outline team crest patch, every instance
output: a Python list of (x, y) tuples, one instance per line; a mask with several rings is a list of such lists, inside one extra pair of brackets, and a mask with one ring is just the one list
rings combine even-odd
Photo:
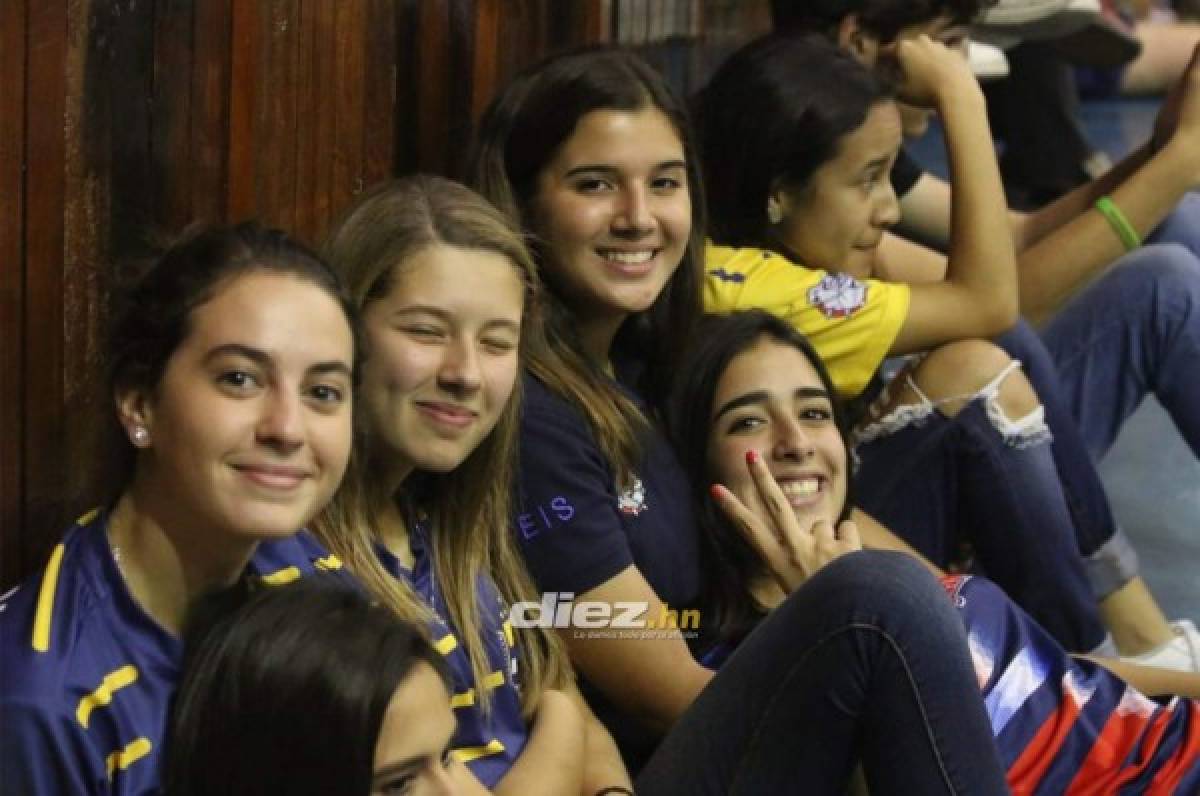
[(646, 501), (644, 486), (640, 478), (635, 477), (632, 486), (618, 496), (617, 505), (621, 513), (633, 516), (637, 516), (648, 508)]
[(850, 276), (843, 274), (826, 274), (820, 282), (808, 291), (808, 300), (811, 305), (817, 308), (828, 318), (842, 318), (851, 316), (866, 303), (868, 286)]

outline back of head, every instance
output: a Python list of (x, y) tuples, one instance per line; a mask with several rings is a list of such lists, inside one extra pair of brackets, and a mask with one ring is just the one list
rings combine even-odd
[(835, 37), (842, 20), (852, 15), (857, 17), (859, 25), (885, 42), (893, 40), (903, 28), (925, 24), (944, 18), (956, 24), (967, 24), (997, 0), (771, 0), (772, 20), (776, 31), (786, 33), (812, 32)]
[(442, 660), (416, 628), (330, 576), (315, 576), (284, 586), (214, 596), (194, 613), (186, 635), (187, 653), (183, 677), (174, 703), (163, 780), (167, 796), (223, 794), (230, 796), (369, 794), (376, 743), (383, 717), (396, 689), (421, 660), (446, 677)]
[(710, 236), (719, 244), (768, 247), (766, 203), (771, 192), (781, 184), (801, 189), (821, 165), (837, 154), (840, 139), (863, 124), (872, 105), (890, 95), (868, 70), (831, 42), (817, 35), (764, 37), (743, 47), (724, 62), (693, 102), (703, 170), (711, 201)]

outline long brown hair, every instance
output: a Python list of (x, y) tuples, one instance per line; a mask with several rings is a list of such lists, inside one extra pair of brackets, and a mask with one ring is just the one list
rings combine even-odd
[[(571, 135), (582, 117), (596, 110), (637, 111), (652, 107), (666, 115), (683, 145), (692, 211), (691, 237), (682, 262), (650, 309), (627, 318), (614, 344), (618, 351), (635, 351), (645, 367), (637, 386), (655, 410), (665, 405), (671, 375), (701, 311), (702, 259), (706, 211), (697, 161), (684, 105), (672, 92), (661, 75), (630, 51), (602, 45), (556, 55), (517, 76), (490, 105), (481, 122), (471, 166), (471, 182), (498, 207), (529, 229), (537, 176)], [(638, 439), (648, 423), (635, 404), (622, 393), (584, 353), (574, 332), (573, 314), (554, 292), (552, 255), (535, 239), (532, 245), (547, 282), (546, 338), (555, 359), (530, 358), (529, 370), (548, 387), (582, 408), (601, 449), (617, 475), (618, 483), (626, 483), (639, 458)]]
[[(433, 568), (453, 622), (466, 647), (482, 704), (486, 706), (488, 689), (481, 687), (489, 668), (480, 628), (475, 579), (481, 573), (489, 574), (507, 603), (527, 599), (535, 591), (511, 533), (511, 494), (520, 409), (520, 382), (492, 431), (452, 472), (411, 474), (398, 495), (381, 494), (367, 470), (372, 443), (368, 437), (355, 445), (347, 475), (337, 495), (315, 523), (315, 530), (325, 544), (342, 559), (376, 597), (407, 619), (429, 618), (429, 610), (408, 584), (392, 577), (380, 563), (374, 549), (375, 531), (385, 501), (397, 500), (409, 525), (420, 516), (428, 521)], [(522, 350), (535, 345), (540, 330), (536, 268), (519, 232), (481, 196), (457, 183), (437, 177), (416, 176), (378, 186), (349, 211), (332, 232), (324, 248), (325, 256), (346, 282), (352, 299), (360, 309), (387, 294), (396, 275), (413, 255), (431, 245), (441, 244), (499, 253), (509, 259), (527, 286), (521, 340)], [(544, 628), (522, 629), (517, 649), (523, 669), (523, 706), (529, 715), (544, 688), (557, 686), (566, 675), (565, 656), (557, 637)]]

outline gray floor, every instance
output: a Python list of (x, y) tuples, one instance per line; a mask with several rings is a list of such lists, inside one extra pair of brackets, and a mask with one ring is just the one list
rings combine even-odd
[[(1162, 407), (1151, 396), (1131, 418), (1099, 468), (1119, 521), (1135, 545), (1141, 558), (1143, 576), (1170, 618), (1190, 618), (1200, 623), (1200, 463), (1180, 437)], [(1116, 161), (1146, 139), (1155, 118), (1158, 103), (1147, 99), (1084, 103), (1081, 116), (1090, 141)], [(915, 155), (933, 172), (946, 175), (940, 130), (935, 126), (914, 148)]]
[(1174, 618), (1187, 617), (1200, 622), (1200, 581), (1197, 564), (1200, 560), (1200, 463), (1180, 437), (1170, 419), (1153, 398), (1146, 401), (1126, 424), (1116, 444), (1099, 467), (1119, 521), (1132, 540), (1141, 558), (1143, 575), (1168, 616)]

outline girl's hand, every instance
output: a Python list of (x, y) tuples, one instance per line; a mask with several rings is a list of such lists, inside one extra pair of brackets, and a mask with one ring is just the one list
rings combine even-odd
[(747, 457), (747, 465), (755, 487), (754, 494), (738, 496), (722, 485), (712, 485), (712, 496), (760, 556), (782, 589), (787, 593), (794, 591), (825, 564), (847, 553), (863, 549), (855, 522), (846, 520), (835, 530), (830, 520), (820, 520), (807, 527), (802, 526), (761, 456), (752, 452)]
[(902, 101), (925, 107), (938, 107), (960, 92), (982, 93), (963, 54), (923, 34), (910, 39), (902, 39), (880, 50), (880, 58), (886, 70), (888, 64), (897, 73), (894, 77), (897, 96)]

